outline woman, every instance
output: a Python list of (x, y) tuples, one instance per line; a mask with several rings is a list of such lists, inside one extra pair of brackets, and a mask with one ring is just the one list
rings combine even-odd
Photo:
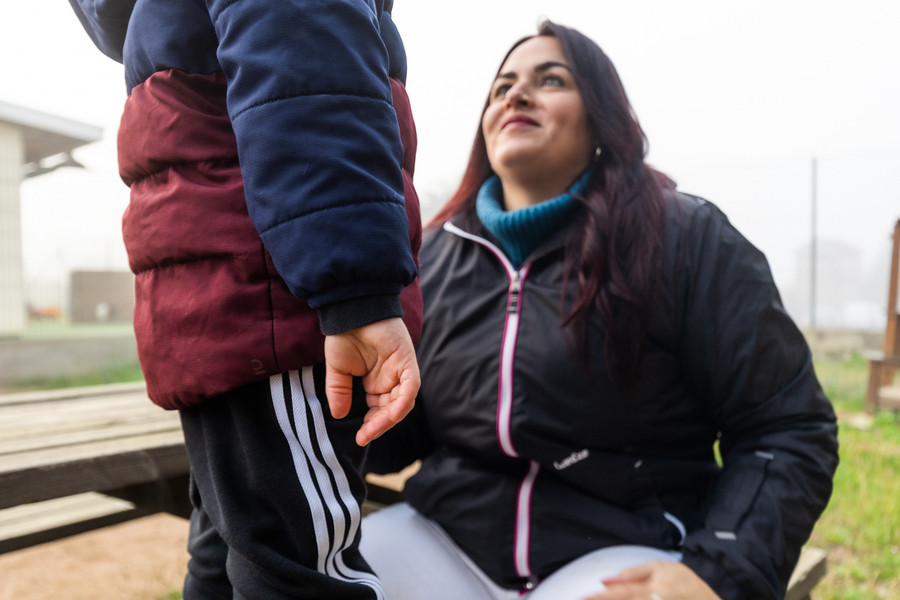
[(421, 467), (404, 488), (408, 502), (373, 514), (364, 525), (362, 549), (393, 599), (434, 598), (627, 599), (781, 598), (801, 548), (829, 497), (837, 456), (835, 416), (817, 382), (807, 344), (782, 307), (765, 258), (739, 234), (713, 204), (675, 191), (673, 182), (644, 163), (645, 141), (612, 63), (594, 43), (574, 30), (545, 22), (537, 35), (518, 42), (506, 57), (492, 86), (462, 184), (430, 228), (420, 254), (425, 321), (417, 352), (424, 382), (411, 417), (371, 446), (368, 469), (388, 473), (421, 458)]

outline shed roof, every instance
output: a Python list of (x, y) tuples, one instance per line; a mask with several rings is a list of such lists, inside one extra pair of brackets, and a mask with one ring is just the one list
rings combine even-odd
[(76, 148), (100, 140), (103, 132), (102, 128), (18, 105), (0, 101), (0, 123), (5, 123), (19, 128), (23, 131), (24, 145), (24, 164), (36, 163), (43, 159), (57, 154), (70, 152)]

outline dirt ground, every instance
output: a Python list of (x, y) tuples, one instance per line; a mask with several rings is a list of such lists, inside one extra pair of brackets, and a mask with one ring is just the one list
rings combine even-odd
[(180, 590), (186, 570), (188, 521), (168, 515), (159, 514), (74, 536), (58, 541), (0, 555), (0, 600), (159, 600), (174, 591)]

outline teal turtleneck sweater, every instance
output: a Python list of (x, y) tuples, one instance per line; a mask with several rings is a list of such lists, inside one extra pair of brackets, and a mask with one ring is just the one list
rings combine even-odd
[(480, 188), (476, 201), (476, 211), (479, 218), (488, 231), (498, 240), (514, 267), (518, 268), (535, 248), (552, 233), (561, 227), (579, 204), (574, 195), (582, 195), (586, 188), (591, 172), (587, 172), (578, 178), (566, 193), (532, 206), (507, 212), (503, 207), (502, 187), (499, 178), (493, 174)]

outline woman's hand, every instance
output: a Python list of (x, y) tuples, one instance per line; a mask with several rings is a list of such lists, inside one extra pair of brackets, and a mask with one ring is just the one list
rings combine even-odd
[(623, 570), (617, 577), (602, 580), (607, 590), (591, 596), (583, 600), (720, 600), (716, 593), (695, 573), (682, 563), (661, 561), (653, 562)]

